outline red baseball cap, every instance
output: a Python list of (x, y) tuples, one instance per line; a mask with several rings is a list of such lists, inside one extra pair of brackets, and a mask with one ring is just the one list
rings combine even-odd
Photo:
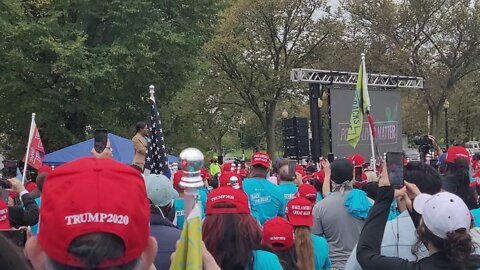
[[(219, 187), (231, 187), (235, 189), (241, 188), (242, 186), (242, 178), (236, 173), (227, 171), (222, 173), (219, 178)], [(236, 177), (237, 178), (238, 186), (239, 184), (238, 188), (234, 187), (232, 187), (231, 182), (232, 181), (230, 181), (232, 177)]]
[(37, 174), (45, 173), (49, 173), (54, 171), (51, 166), (45, 165), (43, 166), (42, 166), (37, 170)]
[(286, 220), (280, 217), (276, 217), (269, 220), (264, 223), (263, 228), (262, 244), (266, 244), (272, 247), (273, 251), (282, 251), (290, 249), (294, 243), (294, 232), (292, 224)]
[(325, 172), (323, 169), (319, 171), (314, 174), (314, 178), (315, 178), (322, 183), (323, 183), (325, 176)]
[(8, 208), (6, 204), (3, 200), (0, 200), (0, 230), (7, 230), (11, 229), (11, 227), (9, 221), (8, 212)]
[[(246, 193), (239, 189), (234, 189), (230, 187), (220, 187), (215, 189), (208, 194), (206, 205), (206, 215), (217, 214), (225, 214), (229, 213), (236, 214), (250, 214), (249, 202)], [(221, 202), (228, 203), (234, 205), (234, 207), (226, 208), (215, 208), (214, 205)]]
[(306, 174), (303, 168), (300, 164), (296, 164), (295, 168), (297, 173), (299, 173), (302, 177), (306, 175)]
[(317, 191), (313, 185), (307, 184), (303, 184), (298, 187), (298, 193), (299, 197), (302, 197), (307, 199), (310, 200), (316, 201), (317, 197)]
[(456, 158), (464, 158), (468, 160), (470, 159), (470, 157), (469, 153), (464, 147), (460, 146), (452, 146), (454, 147), (450, 147), (447, 151), (446, 162), (449, 163), (454, 163)]
[(179, 171), (175, 172), (173, 179), (173, 187), (177, 190), (182, 190), (185, 189), (181, 186), (180, 185), (181, 180), (184, 175), (183, 171), (181, 170), (177, 170)]
[(365, 161), (365, 158), (361, 155), (357, 153), (356, 154), (350, 155), (347, 159), (351, 160), (355, 166), (360, 166), (364, 165)]
[(233, 168), (233, 163), (226, 163), (222, 165), (221, 171), (222, 173), (226, 172), (230, 172), (233, 171), (232, 166)]
[(290, 200), (287, 204), (286, 211), (286, 215), (288, 219), (293, 226), (309, 226), (309, 227), (313, 225), (313, 221), (312, 212), (313, 206), (312, 202), (307, 199), (303, 197), (298, 197)]
[(210, 174), (205, 167), (202, 167), (200, 171), (200, 174), (203, 180), (208, 179), (210, 179), (211, 175), (210, 177)]
[(257, 153), (253, 154), (251, 161), (251, 166), (260, 165), (265, 166), (263, 167), (269, 168), (270, 166), (270, 158), (268, 154), (260, 152), (255, 152)]
[(147, 245), (150, 232), (149, 225), (150, 213), (144, 180), (140, 172), (128, 166), (111, 159), (83, 158), (63, 165), (50, 174), (45, 181), (40, 212), (41, 217), (39, 227), (38, 242), (48, 256), (61, 264), (78, 267), (85, 267), (84, 263), (68, 251), (69, 246), (76, 237), (88, 234), (101, 232), (114, 234), (124, 241), (125, 251), (122, 257), (115, 259), (106, 259), (100, 262), (100, 268), (122, 265), (131, 262), (140, 257)]
[(34, 182), (30, 182), (25, 185), (25, 189), (29, 192), (31, 192), (37, 188), (37, 184)]

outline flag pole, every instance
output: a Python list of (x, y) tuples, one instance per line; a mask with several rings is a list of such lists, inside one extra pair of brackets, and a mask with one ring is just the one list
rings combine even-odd
[(154, 93), (155, 95), (155, 89), (154, 85), (150, 85), (149, 87), (150, 99), (155, 103), (156, 103)]
[(23, 184), (25, 179), (28, 163), (30, 148), (33, 136), (35, 122), (35, 118), (36, 114), (34, 113), (32, 113), (32, 117), (29, 135), (27, 146), (27, 148), (24, 165), (22, 177), (21, 181)]
[[(367, 114), (367, 119), (371, 109), (371, 104), (368, 91), (368, 76), (366, 71), (365, 58), (365, 53), (361, 53), (362, 74), (362, 83), (364, 88), (365, 98), (368, 105)], [(372, 125), (371, 127), (369, 123), (368, 128), (370, 136), (371, 152), (371, 154), (370, 165), (375, 173), (376, 173), (376, 164), (375, 151), (373, 134)]]
[(204, 157), (202, 152), (195, 148), (186, 148), (180, 153), (179, 158), (180, 158), (179, 162), (184, 175), (180, 181), (180, 186), (185, 188), (185, 194), (184, 198), (185, 202), (184, 206), (184, 210), (185, 222), (190, 214), (198, 200), (199, 196), (199, 188), (204, 186), (203, 180), (201, 174), (201, 169), (204, 165)]

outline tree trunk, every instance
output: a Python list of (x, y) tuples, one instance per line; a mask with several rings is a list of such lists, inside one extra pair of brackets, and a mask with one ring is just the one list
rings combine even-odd
[(442, 110), (439, 109), (438, 106), (434, 106), (436, 107), (430, 107), (430, 118), (431, 124), (429, 133), (434, 136), (437, 140), (441, 137), (439, 135), (440, 125), (441, 114)]
[(275, 119), (276, 115), (276, 110), (277, 102), (275, 101), (270, 101), (268, 105), (268, 109), (266, 113), (266, 125), (267, 147), (267, 151), (272, 161), (276, 160), (276, 149), (275, 145), (276, 145), (275, 133), (276, 123)]

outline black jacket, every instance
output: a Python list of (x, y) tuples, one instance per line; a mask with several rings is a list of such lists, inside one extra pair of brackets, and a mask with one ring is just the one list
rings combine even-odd
[[(440, 252), (436, 253), (431, 256), (422, 259), (417, 262), (411, 262), (402, 258), (380, 256), (380, 252), (384, 231), (388, 216), (390, 206), (394, 196), (394, 190), (390, 187), (380, 187), (378, 191), (376, 202), (369, 212), (367, 219), (360, 236), (357, 249), (357, 259), (363, 269), (374, 270), (423, 270), (462, 269), (458, 264), (447, 259), (445, 255)], [(472, 255), (471, 267), (467, 269), (477, 269), (480, 264), (480, 256)]]
[(171, 261), (170, 258), (171, 254), (175, 251), (176, 247), (176, 243), (180, 237), (181, 231), (173, 225), (170, 221), (165, 218), (160, 214), (151, 214), (150, 227), (150, 234), (155, 237), (158, 243), (158, 248), (157, 255), (155, 259), (154, 264), (157, 269), (169, 269)]
[(32, 226), (38, 223), (39, 219), (39, 210), (38, 206), (32, 197), (29, 193), (22, 195), (21, 199), (23, 203), (23, 207), (19, 205), (8, 207), (8, 214), (11, 227), (17, 228), (23, 226)]

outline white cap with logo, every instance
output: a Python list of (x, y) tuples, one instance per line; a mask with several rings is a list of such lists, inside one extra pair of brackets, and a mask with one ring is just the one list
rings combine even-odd
[(462, 228), (469, 230), (471, 222), (470, 211), (462, 199), (456, 195), (448, 192), (441, 192), (434, 195), (424, 194), (420, 194), (414, 199), (413, 206), (418, 213), (422, 215), (426, 227), (435, 235), (443, 239), (447, 239), (447, 234)]

